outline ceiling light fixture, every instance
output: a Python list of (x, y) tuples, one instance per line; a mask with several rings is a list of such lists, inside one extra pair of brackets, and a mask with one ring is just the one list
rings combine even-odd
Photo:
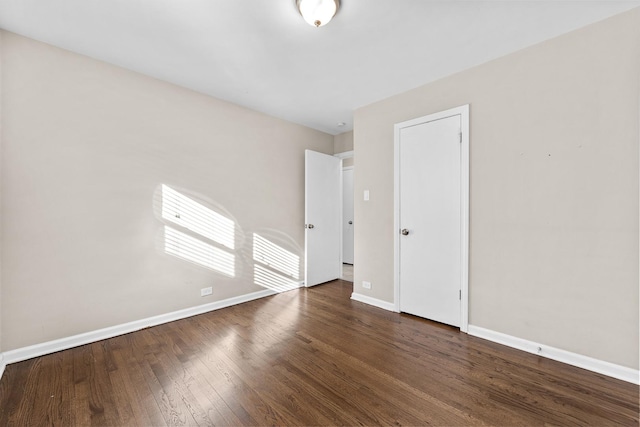
[(304, 20), (312, 26), (318, 27), (326, 25), (335, 15), (340, 5), (339, 0), (296, 0), (297, 6)]

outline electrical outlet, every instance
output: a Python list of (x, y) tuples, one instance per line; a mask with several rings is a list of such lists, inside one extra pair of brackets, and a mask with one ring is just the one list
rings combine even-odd
[(371, 289), (371, 282), (365, 281), (362, 282), (362, 287), (366, 289)]
[(201, 288), (201, 297), (207, 296), (212, 294), (212, 287)]

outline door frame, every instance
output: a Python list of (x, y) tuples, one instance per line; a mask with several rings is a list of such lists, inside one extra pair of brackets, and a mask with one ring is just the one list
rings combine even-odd
[(394, 125), (394, 307), (396, 312), (400, 312), (400, 222), (400, 133), (401, 129), (459, 115), (461, 119), (461, 151), (460, 160), (461, 182), (461, 242), (461, 313), (460, 330), (466, 333), (468, 329), (468, 288), (469, 282), (468, 278), (469, 260), (469, 104), (398, 123)]

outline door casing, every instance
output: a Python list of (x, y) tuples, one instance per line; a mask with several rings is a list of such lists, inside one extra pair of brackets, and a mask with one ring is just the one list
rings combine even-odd
[(461, 185), (460, 200), (461, 212), (460, 236), (461, 290), (461, 313), (460, 330), (466, 333), (468, 329), (468, 292), (469, 240), (469, 104), (399, 123), (394, 125), (394, 254), (394, 308), (396, 312), (400, 312), (400, 130), (407, 127), (414, 126), (445, 118), (459, 115), (461, 122), (461, 152), (460, 157)]

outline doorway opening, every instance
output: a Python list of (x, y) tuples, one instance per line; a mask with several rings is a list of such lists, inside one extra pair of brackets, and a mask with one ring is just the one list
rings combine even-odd
[(341, 175), (342, 201), (341, 210), (342, 214), (341, 235), (341, 251), (340, 256), (342, 264), (341, 279), (346, 281), (353, 282), (354, 256), (354, 190), (353, 186), (354, 180), (354, 151), (348, 151), (336, 154), (333, 156), (340, 158), (342, 162)]

